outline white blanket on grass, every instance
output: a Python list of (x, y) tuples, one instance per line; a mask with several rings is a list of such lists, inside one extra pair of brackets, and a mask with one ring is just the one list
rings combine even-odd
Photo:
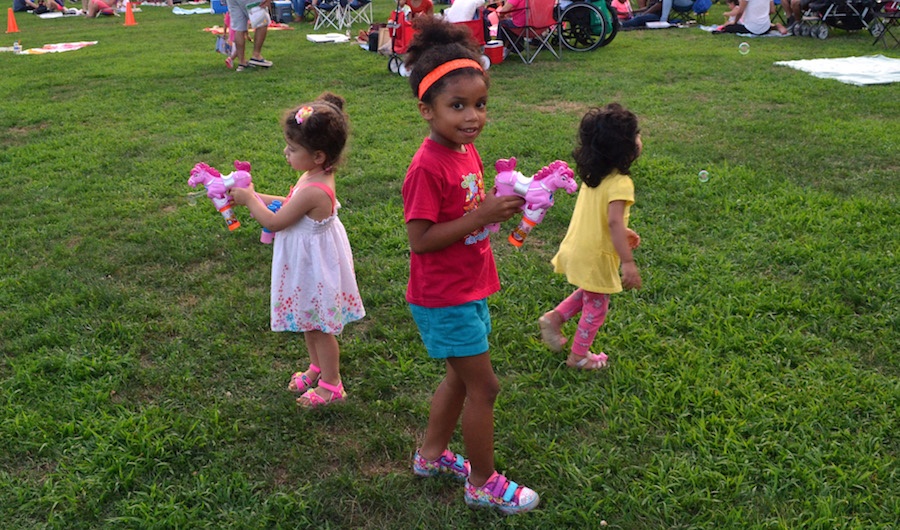
[[(786, 34), (782, 34), (777, 30), (772, 28), (768, 33), (759, 35), (751, 33), (741, 33), (733, 34), (738, 36), (747, 37), (785, 37), (792, 36), (788, 33)], [(701, 25), (697, 28), (712, 33), (722, 26), (716, 25)]]
[(187, 9), (175, 6), (172, 10), (173, 14), (178, 15), (206, 14), (211, 14), (215, 11), (211, 8), (197, 8)]
[(338, 33), (328, 33), (324, 34), (309, 34), (306, 36), (307, 40), (316, 43), (345, 43), (350, 41), (350, 39), (347, 35)]
[(889, 58), (882, 55), (872, 55), (872, 56), (786, 61), (780, 61), (773, 63), (776, 65), (787, 66), (810, 74), (816, 77), (826, 79), (834, 79), (849, 84), (860, 86), (900, 82), (900, 59)]
[(84, 14), (80, 9), (71, 8), (63, 12), (58, 11), (48, 12), (37, 15), (39, 18), (46, 19), (60, 18), (72, 16), (78, 16)]

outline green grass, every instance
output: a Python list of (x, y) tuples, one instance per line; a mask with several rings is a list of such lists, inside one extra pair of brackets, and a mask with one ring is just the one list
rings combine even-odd
[[(492, 357), (503, 388), (495, 411), (497, 467), (542, 494), (540, 510), (514, 519), (465, 509), (458, 484), (415, 480), (408, 467), (443, 367), (428, 360), (404, 302), (408, 252), (399, 189), (409, 160), (427, 131), (404, 79), (387, 74), (387, 59), (350, 45), (314, 45), (305, 39), (309, 26), (269, 34), (264, 53), (276, 67), (239, 74), (225, 68), (205, 27), (221, 23), (221, 15), (174, 16), (165, 8), (145, 7), (131, 28), (120, 19), (43, 19), (19, 13), (17, 35), (25, 47), (93, 39), (99, 44), (74, 52), (30, 57), (0, 53), (0, 502), (1, 528), (465, 528), (596, 528), (602, 518), (613, 528), (895, 528), (900, 526), (900, 399), (898, 223), (897, 85), (854, 87), (773, 65), (778, 60), (885, 54), (866, 33), (833, 32), (829, 38), (750, 39), (750, 54), (738, 53), (739, 37), (685, 29), (622, 33), (605, 49), (524, 65), (512, 60), (492, 68), (489, 124), (477, 143), (486, 164), (514, 154), (527, 173), (557, 158), (569, 160), (577, 121), (588, 106), (618, 100), (640, 115), (646, 152), (633, 169), (637, 195), (631, 223), (644, 240), (636, 254), (645, 289), (617, 295), (596, 344), (611, 356), (609, 371), (576, 374), (539, 343), (535, 319), (568, 293), (570, 286), (549, 267), (575, 202), (563, 195), (519, 252), (504, 242), (509, 222), (493, 242), (504, 290), (490, 299), (494, 324)], [(289, 373), (305, 365), (301, 338), (268, 332), (269, 249), (258, 243), (258, 227), (242, 209), (243, 228), (231, 234), (204, 198), (193, 208), (186, 199), (188, 171), (200, 160), (226, 170), (234, 159), (251, 160), (257, 189), (282, 194), (296, 178), (282, 158), (281, 111), (328, 89), (346, 96), (354, 132), (338, 188), (368, 317), (342, 335), (343, 373), (351, 399), (345, 406), (300, 413), (285, 389)], [(392, 3), (376, 0), (376, 18), (385, 20)], [(705, 185), (696, 178), (702, 168), (712, 176)]]

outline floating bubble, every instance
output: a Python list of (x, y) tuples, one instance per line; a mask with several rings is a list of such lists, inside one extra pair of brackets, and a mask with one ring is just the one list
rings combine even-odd
[(701, 182), (707, 182), (709, 179), (709, 174), (707, 170), (702, 170), (698, 173), (698, 177)]
[(746, 55), (750, 52), (750, 47), (749, 43), (745, 42), (741, 42), (739, 46), (739, 51), (742, 55)]
[(203, 190), (199, 190), (194, 192), (188, 193), (186, 197), (187, 201), (190, 206), (195, 206), (198, 198), (206, 195), (206, 192)]

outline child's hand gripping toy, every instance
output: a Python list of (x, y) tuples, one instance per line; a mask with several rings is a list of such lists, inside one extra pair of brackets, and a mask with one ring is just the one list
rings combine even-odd
[(187, 183), (192, 187), (202, 184), (207, 189), (207, 195), (225, 220), (228, 229), (232, 231), (240, 227), (240, 223), (233, 210), (233, 201), (227, 192), (234, 187), (247, 188), (252, 181), (250, 171), (250, 162), (234, 161), (236, 171), (224, 176), (217, 170), (204, 163), (197, 163), (190, 172), (191, 176)]
[[(265, 244), (271, 244), (273, 241), (276, 233), (264, 227), (263, 228), (260, 237), (260, 241)], [(274, 213), (280, 209), (282, 205), (282, 201), (278, 200), (274, 200), (266, 207)]]
[[(574, 179), (574, 173), (565, 161), (557, 160), (539, 170), (533, 177), (526, 177), (521, 172), (515, 171), (516, 159), (512, 157), (508, 159), (500, 159), (495, 164), (495, 168), (498, 172), (495, 182), (496, 196), (517, 195), (524, 197), (523, 216), (518, 226), (508, 237), (509, 243), (520, 248), (531, 229), (542, 221), (546, 212), (553, 204), (553, 195), (556, 189), (563, 189), (570, 194), (577, 192), (577, 183)], [(495, 232), (499, 230), (499, 224), (488, 225), (490, 230)]]

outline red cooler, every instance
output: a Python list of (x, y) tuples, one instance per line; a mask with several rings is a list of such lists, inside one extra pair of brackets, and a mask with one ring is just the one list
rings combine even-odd
[(499, 40), (493, 40), (486, 43), (484, 47), (484, 53), (490, 60), (492, 65), (503, 63), (504, 47), (503, 42)]

